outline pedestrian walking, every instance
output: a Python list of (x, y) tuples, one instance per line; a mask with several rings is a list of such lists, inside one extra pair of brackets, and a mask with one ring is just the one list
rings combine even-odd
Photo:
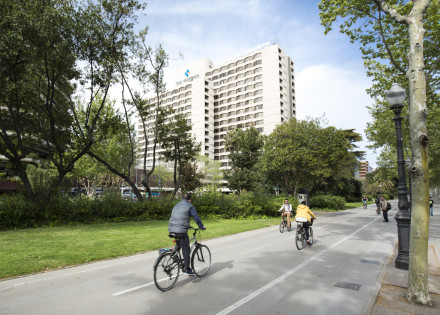
[(380, 197), (381, 202), (380, 202), (382, 213), (383, 211), (383, 215), (384, 221), (382, 222), (389, 222), (388, 217), (388, 210), (391, 209), (391, 206), (383, 196)]
[(375, 202), (376, 206), (376, 210), (377, 214), (380, 214), (381, 210), (380, 200), (379, 196), (376, 196)]
[(429, 203), (430, 215), (433, 216), (433, 206), (434, 202), (432, 198), (432, 196), (430, 196)]

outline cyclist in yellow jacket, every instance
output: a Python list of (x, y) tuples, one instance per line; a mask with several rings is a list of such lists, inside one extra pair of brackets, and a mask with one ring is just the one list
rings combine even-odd
[(296, 212), (295, 221), (302, 222), (303, 222), (303, 226), (305, 230), (305, 232), (306, 242), (309, 243), (309, 226), (312, 222), (312, 218), (316, 220), (316, 217), (312, 211), (308, 208), (305, 201), (304, 201), (299, 205), (298, 206)]

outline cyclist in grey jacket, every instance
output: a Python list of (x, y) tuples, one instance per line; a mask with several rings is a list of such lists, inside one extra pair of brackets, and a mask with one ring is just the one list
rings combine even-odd
[(206, 229), (197, 213), (195, 207), (191, 203), (191, 194), (186, 194), (177, 205), (173, 208), (171, 216), (169, 221), (169, 225), (168, 229), (170, 233), (174, 233), (177, 237), (176, 250), (180, 250), (181, 247), (184, 260), (184, 273), (193, 276), (195, 275), (194, 271), (189, 267), (190, 261), (190, 251), (189, 238), (187, 232), (190, 226), (191, 216), (195, 221), (201, 230), (205, 230)]

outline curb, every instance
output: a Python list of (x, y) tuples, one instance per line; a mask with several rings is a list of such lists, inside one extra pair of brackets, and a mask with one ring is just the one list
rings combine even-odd
[(371, 291), (363, 308), (361, 314), (366, 315), (372, 314), (371, 313), (371, 311), (373, 307), (376, 302), (383, 284), (383, 281), (385, 277), (386, 273), (387, 266), (392, 262), (392, 258), (394, 257), (394, 254), (397, 249), (398, 243), (396, 242), (392, 247), (385, 262), (382, 267), (380, 272), (377, 278), (375, 285)]

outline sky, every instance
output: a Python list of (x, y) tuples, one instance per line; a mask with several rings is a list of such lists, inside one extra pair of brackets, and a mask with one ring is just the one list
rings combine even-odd
[(201, 58), (207, 58), (213, 61), (215, 67), (243, 51), (251, 49), (266, 42), (276, 43), (293, 59), (295, 70), (296, 100), (297, 119), (316, 118), (325, 116), (329, 126), (334, 126), (340, 129), (354, 129), (363, 136), (364, 140), (359, 145), (361, 150), (367, 151), (366, 159), (374, 168), (379, 153), (365, 147), (368, 143), (364, 134), (367, 122), (372, 121), (367, 108), (372, 102), (365, 90), (371, 86), (371, 80), (366, 76), (359, 48), (356, 44), (350, 44), (349, 38), (335, 30), (324, 36), (324, 28), (320, 23), (318, 5), (319, 0), (241, 0), (149, 0), (145, 11), (145, 15), (139, 19), (139, 27), (149, 26), (148, 39), (152, 47), (162, 44), (170, 58), (169, 65), (165, 72), (165, 79), (168, 89), (175, 85), (175, 74), (177, 69), (194, 60)]

